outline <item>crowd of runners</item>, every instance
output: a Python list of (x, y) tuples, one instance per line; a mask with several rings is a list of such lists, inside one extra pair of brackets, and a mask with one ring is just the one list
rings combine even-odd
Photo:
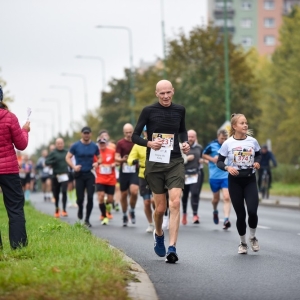
[[(39, 179), (44, 201), (54, 202), (54, 218), (68, 217), (68, 207), (76, 207), (78, 220), (88, 227), (91, 227), (90, 218), (94, 203), (94, 197), (96, 193), (99, 209), (99, 222), (104, 225), (108, 225), (114, 216), (114, 211), (121, 211), (122, 223), (124, 227), (137, 223), (135, 209), (139, 194), (143, 200), (145, 217), (148, 223), (146, 233), (153, 233), (155, 253), (161, 257), (166, 257), (166, 262), (175, 263), (178, 259), (176, 248), (179, 224), (185, 225), (189, 223), (200, 224), (201, 220), (198, 211), (201, 191), (204, 179), (203, 165), (207, 163), (209, 172), (209, 182), (212, 193), (212, 221), (219, 225), (219, 212), (218, 208), (221, 191), (223, 202), (223, 229), (227, 230), (232, 226), (229, 217), (232, 204), (237, 218), (236, 224), (240, 240), (238, 254), (246, 254), (248, 249), (246, 237), (246, 204), (250, 235), (248, 240), (253, 251), (257, 252), (260, 248), (256, 237), (258, 198), (257, 183), (255, 173), (260, 167), (261, 154), (259, 144), (251, 135), (246, 118), (243, 114), (233, 114), (231, 121), (231, 132), (221, 128), (217, 133), (217, 138), (204, 147), (197, 142), (197, 132), (193, 129), (187, 130), (185, 124), (185, 108), (172, 102), (174, 91), (172, 83), (163, 79), (157, 83), (155, 93), (159, 101), (146, 107), (142, 110), (135, 128), (127, 122), (123, 127), (123, 138), (116, 142), (111, 140), (107, 128), (93, 134), (89, 126), (82, 127), (80, 140), (76, 141), (66, 150), (63, 138), (57, 138), (54, 144), (43, 150), (39, 159), (34, 165), (27, 155), (17, 152), (21, 179), (25, 200), (30, 200), (30, 192), (35, 191)], [(169, 230), (169, 247), (165, 247), (164, 230)], [(188, 202), (189, 198), (192, 213), (188, 216)]]

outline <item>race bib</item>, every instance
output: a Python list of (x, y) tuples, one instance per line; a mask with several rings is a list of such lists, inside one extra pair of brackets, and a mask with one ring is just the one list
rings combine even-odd
[(161, 149), (156, 151), (152, 149), (150, 151), (149, 161), (157, 162), (162, 163), (168, 163), (170, 162), (170, 158), (171, 150), (162, 149), (161, 147)]
[(43, 168), (43, 173), (49, 173), (50, 169), (48, 166)]
[(174, 140), (174, 134), (155, 133), (154, 133), (153, 133), (152, 137), (152, 141), (155, 141), (157, 139), (162, 139), (163, 141), (161, 148), (165, 150), (173, 150)]
[(254, 156), (252, 152), (253, 151), (234, 151), (233, 154), (233, 164), (239, 168), (241, 168), (241, 169), (246, 167), (247, 168), (252, 167), (254, 162)]
[(136, 167), (135, 165), (131, 166), (127, 165), (129, 164), (123, 163), (122, 168), (122, 172), (125, 173), (135, 173), (136, 171)]
[(100, 174), (105, 174), (103, 175), (107, 174), (111, 174), (112, 172), (112, 167), (110, 166), (104, 166), (100, 165), (99, 170), (100, 168)]
[(198, 174), (194, 174), (192, 175), (185, 175), (185, 185), (188, 185), (193, 184), (198, 182)]
[(59, 183), (64, 182), (69, 180), (68, 174), (61, 174), (56, 176)]
[(26, 177), (26, 173), (19, 173), (20, 178), (24, 179)]

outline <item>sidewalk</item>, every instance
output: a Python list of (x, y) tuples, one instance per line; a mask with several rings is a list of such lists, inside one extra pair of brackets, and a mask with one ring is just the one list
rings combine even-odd
[[(300, 197), (294, 197), (282, 196), (270, 195), (269, 199), (260, 199), (260, 205), (267, 206), (290, 208), (300, 209)], [(211, 191), (203, 190), (200, 195), (200, 199), (203, 200), (211, 200), (212, 198), (212, 193)]]

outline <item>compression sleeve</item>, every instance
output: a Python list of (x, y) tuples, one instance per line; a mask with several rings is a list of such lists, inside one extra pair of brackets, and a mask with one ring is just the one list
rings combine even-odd
[(217, 162), (217, 167), (224, 171), (226, 171), (225, 168), (226, 164), (225, 166), (225, 161), (226, 157), (221, 155), (222, 154), (219, 154)]
[(261, 159), (261, 155), (260, 151), (256, 151), (258, 152), (255, 152), (254, 162), (256, 162), (260, 163)]

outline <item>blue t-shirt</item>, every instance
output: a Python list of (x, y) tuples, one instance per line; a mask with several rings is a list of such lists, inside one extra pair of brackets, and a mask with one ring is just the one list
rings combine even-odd
[[(215, 163), (209, 162), (208, 166), (209, 168), (209, 178), (212, 179), (227, 179), (228, 177), (228, 173), (223, 171), (224, 170), (219, 169)], [(212, 157), (218, 156), (219, 154), (219, 149), (220, 149), (222, 145), (219, 143), (217, 139), (207, 145), (203, 152), (203, 154), (209, 155)]]
[(81, 165), (81, 172), (86, 172), (90, 171), (93, 167), (93, 159), (95, 155), (98, 156), (99, 154), (99, 149), (97, 145), (93, 142), (91, 142), (88, 144), (83, 144), (80, 140), (72, 145), (69, 151), (71, 154), (75, 156), (76, 164), (77, 165)]

